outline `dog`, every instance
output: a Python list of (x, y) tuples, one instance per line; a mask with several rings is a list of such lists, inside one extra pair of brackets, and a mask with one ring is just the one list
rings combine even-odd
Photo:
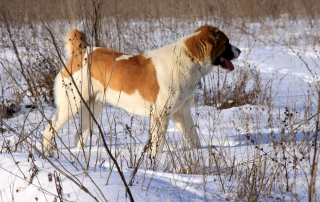
[[(190, 107), (193, 101), (198, 82), (216, 66), (233, 72), (234, 66), (231, 60), (238, 58), (241, 52), (238, 48), (230, 44), (226, 35), (217, 28), (210, 26), (202, 26), (189, 36), (183, 37), (177, 42), (152, 51), (148, 51), (137, 55), (126, 54), (101, 47), (89, 48), (84, 33), (76, 29), (70, 31), (65, 38), (65, 48), (69, 59), (62, 70), (58, 74), (55, 79), (54, 89), (55, 103), (57, 108), (51, 124), (46, 127), (43, 138), (43, 151), (51, 151), (54, 146), (54, 138), (66, 122), (78, 112), (82, 121), (75, 138), (76, 147), (85, 147), (88, 135), (93, 124), (90, 113), (96, 118), (101, 114), (104, 104), (116, 106), (136, 115), (150, 116), (151, 154), (157, 154), (162, 152), (169, 119), (173, 121), (190, 148), (199, 148), (201, 144), (193, 120)], [(87, 103), (89, 110), (81, 100), (80, 94)]]

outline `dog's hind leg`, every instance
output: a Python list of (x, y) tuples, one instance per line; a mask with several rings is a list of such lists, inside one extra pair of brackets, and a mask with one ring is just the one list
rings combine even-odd
[[(52, 120), (52, 124), (49, 124), (45, 130), (43, 140), (43, 147), (44, 151), (48, 151), (52, 150), (54, 146), (53, 144), (54, 138), (66, 122), (77, 113), (80, 106), (80, 102), (74, 101), (67, 101), (67, 99), (65, 103), (61, 102), (57, 107), (57, 108), (56, 112)], [(72, 99), (74, 98), (69, 98)]]
[[(84, 147), (86, 146), (87, 138), (94, 125), (95, 125), (91, 115), (87, 108), (83, 103), (79, 112), (80, 114), (80, 126), (76, 135), (75, 136), (75, 146), (79, 148)], [(88, 106), (89, 106), (90, 110), (93, 114), (95, 119), (97, 120), (101, 113), (103, 108), (103, 104), (102, 103), (98, 101), (90, 100), (91, 101), (87, 102)]]
[[(54, 138), (66, 122), (72, 117), (76, 114), (81, 106), (81, 98), (74, 87), (74, 84), (68, 79), (62, 79), (61, 74), (58, 74), (55, 80), (55, 96), (56, 112), (52, 120), (52, 123), (47, 126), (44, 133), (43, 138), (42, 145), (44, 151), (49, 151), (53, 149), (54, 145)], [(81, 92), (86, 96), (86, 93)], [(89, 98), (84, 98), (87, 99)]]
[(185, 141), (189, 146), (191, 148), (198, 148), (201, 146), (199, 138), (196, 130), (195, 127), (191, 113), (190, 106), (194, 98), (190, 98), (192, 99), (187, 100), (179, 110), (173, 114), (172, 119), (172, 120), (175, 124), (182, 134)]

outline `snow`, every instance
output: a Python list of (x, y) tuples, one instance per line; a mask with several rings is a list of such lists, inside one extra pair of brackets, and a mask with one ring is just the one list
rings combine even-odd
[[(260, 39), (279, 42), (269, 46), (261, 43), (251, 44), (252, 37), (248, 36), (237, 44), (242, 52), (239, 59), (234, 62), (236, 70), (227, 74), (228, 81), (235, 77), (243, 69), (260, 73), (261, 81), (265, 85), (271, 80), (272, 107), (265, 105), (248, 105), (219, 110), (215, 106), (193, 105), (192, 112), (200, 136), (202, 148), (194, 151), (186, 148), (178, 131), (172, 122), (169, 123), (166, 146), (163, 153), (157, 157), (157, 166), (150, 159), (144, 160), (130, 189), (135, 201), (218, 201), (233, 200), (237, 197), (235, 184), (239, 182), (240, 178), (230, 178), (230, 168), (221, 166), (220, 169), (227, 170), (225, 175), (217, 175), (217, 165), (207, 160), (212, 151), (216, 152), (218, 164), (224, 165), (223, 160), (236, 165), (248, 162), (249, 168), (256, 155), (266, 154), (267, 158), (273, 158), (275, 153), (273, 149), (274, 143), (283, 138), (285, 142), (293, 139), (298, 150), (300, 142), (306, 141), (311, 143), (314, 129), (314, 119), (303, 123), (298, 133), (290, 133), (290, 127), (296, 127), (285, 114), (287, 107), (295, 121), (306, 119), (307, 99), (316, 100), (310, 94), (319, 79), (313, 77), (305, 64), (318, 75), (320, 62), (319, 55), (320, 47), (311, 43), (305, 44), (302, 39), (295, 45), (285, 44), (306, 34), (312, 35), (316, 32), (307, 28), (300, 29), (301, 21), (289, 29), (275, 28), (273, 35), (261, 34)], [(74, 147), (74, 137), (80, 121), (78, 115), (73, 119), (63, 129), (56, 140), (60, 153), (52, 158), (42, 158), (29, 145), (18, 146), (15, 154), (11, 152), (20, 140), (16, 134), (9, 130), (3, 132), (0, 138), (1, 151), (0, 158), (0, 201), (53, 201), (58, 195), (55, 175), (59, 176), (63, 192), (63, 201), (94, 201), (93, 197), (83, 191), (77, 184), (81, 184), (100, 201), (129, 201), (122, 181), (101, 143), (97, 143), (98, 129), (94, 128), (89, 168), (85, 170), (89, 144), (84, 151)], [(132, 166), (132, 158), (138, 159), (144, 145), (148, 140), (149, 119), (145, 117), (133, 116), (122, 110), (107, 105), (99, 119), (111, 152), (115, 155), (127, 182), (131, 180)], [(12, 118), (3, 122), (25, 136), (29, 143), (41, 148), (41, 135), (47, 124), (41, 113), (37, 110), (25, 108), (23, 104), (21, 111)], [(272, 191), (272, 197), (261, 195), (260, 200), (272, 201), (278, 199), (307, 201), (307, 183), (310, 176), (310, 164), (306, 161), (301, 161), (299, 171), (289, 173), (289, 180), (296, 195), (284, 192), (277, 186)], [(188, 165), (196, 166), (199, 172), (195, 174), (190, 171), (180, 175), (177, 171)], [(53, 106), (45, 105), (42, 111), (47, 118), (51, 118), (55, 110)], [(248, 30), (254, 33), (263, 25), (259, 23), (248, 23)], [(15, 60), (14, 54), (8, 50), (3, 52), (1, 57), (10, 60)], [(274, 173), (271, 164), (265, 178), (271, 178)], [(203, 158), (203, 165), (190, 163), (197, 162), (195, 154)], [(314, 150), (309, 150), (299, 156), (308, 158)], [(316, 107), (311, 105), (309, 117), (314, 114)], [(182, 29), (178, 31), (182, 35), (191, 31)], [(282, 121), (288, 121), (288, 127), (283, 129)], [(11, 92), (2, 95), (3, 98), (10, 98)], [(155, 33), (158, 42), (163, 36)], [(265, 24), (280, 23), (266, 20)], [(287, 154), (296, 148), (288, 148)], [(317, 186), (320, 181), (320, 177), (317, 177)], [(281, 160), (280, 154), (275, 155)], [(68, 179), (66, 175), (70, 176), (73, 180)], [(7, 84), (2, 80), (2, 86)], [(24, 97), (24, 103), (29, 102)], [(246, 134), (250, 134), (249, 141)], [(59, 170), (66, 174), (59, 173)]]

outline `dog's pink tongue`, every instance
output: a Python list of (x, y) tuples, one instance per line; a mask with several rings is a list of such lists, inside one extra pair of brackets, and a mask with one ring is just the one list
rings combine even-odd
[(233, 71), (235, 69), (233, 63), (230, 61), (222, 57), (221, 56), (220, 61), (223, 62), (225, 64), (227, 69), (229, 69), (229, 71)]

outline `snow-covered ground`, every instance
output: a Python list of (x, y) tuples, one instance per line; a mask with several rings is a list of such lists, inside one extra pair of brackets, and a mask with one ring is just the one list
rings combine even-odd
[[(306, 29), (300, 31), (301, 23), (297, 23), (288, 30), (274, 28), (272, 35), (265, 33), (260, 36), (257, 30), (261, 25), (254, 22), (248, 26), (248, 31), (265, 42), (276, 41), (270, 45), (259, 42), (251, 42), (256, 39), (238, 31), (237, 45), (242, 51), (240, 58), (234, 62), (236, 70), (227, 74), (228, 80), (233, 80), (239, 73), (240, 69), (259, 73), (264, 91), (269, 91), (266, 104), (256, 105), (248, 105), (219, 110), (214, 106), (194, 104), (192, 110), (201, 140), (202, 148), (192, 151), (186, 148), (178, 131), (173, 123), (169, 124), (166, 147), (163, 153), (155, 159), (145, 159), (140, 168), (130, 189), (135, 201), (205, 201), (246, 200), (241, 194), (241, 181), (246, 174), (243, 168), (251, 169), (255, 166), (263, 166), (262, 162), (254, 162), (256, 158), (266, 159), (265, 182), (274, 178), (275, 182), (261, 191), (259, 199), (263, 201), (289, 200), (296, 201), (307, 201), (312, 155), (313, 150), (305, 145), (311, 145), (315, 118), (305, 121), (316, 113), (316, 106), (309, 103), (317, 101), (313, 94), (317, 79), (313, 75), (318, 75), (320, 62), (319, 51), (320, 51), (319, 40), (314, 43), (304, 43), (301, 37), (319, 35), (316, 31)], [(74, 137), (80, 121), (77, 116), (64, 127), (56, 141), (60, 152), (52, 158), (42, 158), (28, 144), (18, 145), (19, 141), (27, 141), (41, 150), (41, 135), (47, 123), (43, 117), (51, 118), (55, 110), (53, 106), (44, 105), (43, 110), (30, 109), (22, 105), (20, 112), (10, 119), (4, 119), (2, 128), (10, 127), (14, 130), (6, 130), (0, 136), (0, 146), (2, 146), (0, 157), (0, 201), (52, 201), (60, 196), (66, 201), (95, 201), (94, 197), (99, 201), (128, 201), (125, 188), (117, 171), (98, 138), (98, 130), (94, 128), (90, 160), (87, 170), (85, 169), (89, 154), (89, 143), (86, 150), (74, 149)], [(99, 121), (105, 133), (105, 137), (112, 153), (116, 158), (128, 183), (131, 174), (148, 136), (148, 118), (135, 116), (106, 105)], [(11, 51), (4, 51), (1, 56), (11, 60), (16, 59)], [(8, 98), (12, 95), (3, 93), (2, 98)], [(300, 159), (295, 169), (292, 162)], [(293, 44), (293, 36), (301, 40)], [(190, 29), (186, 30), (180, 29), (181, 33), (188, 33)], [(287, 147), (276, 147), (280, 142)], [(159, 41), (164, 36), (155, 36)], [(317, 177), (317, 187), (320, 182), (320, 177)], [(24, 104), (28, 104), (28, 99), (24, 98)], [(84, 191), (86, 188), (92, 196)], [(1, 83), (6, 85), (2, 77)], [(19, 139), (19, 135), (27, 139)], [(279, 161), (271, 161), (272, 157)], [(261, 184), (256, 184), (256, 190)], [(252, 85), (245, 87), (250, 89)], [(16, 152), (12, 153), (16, 146)]]

